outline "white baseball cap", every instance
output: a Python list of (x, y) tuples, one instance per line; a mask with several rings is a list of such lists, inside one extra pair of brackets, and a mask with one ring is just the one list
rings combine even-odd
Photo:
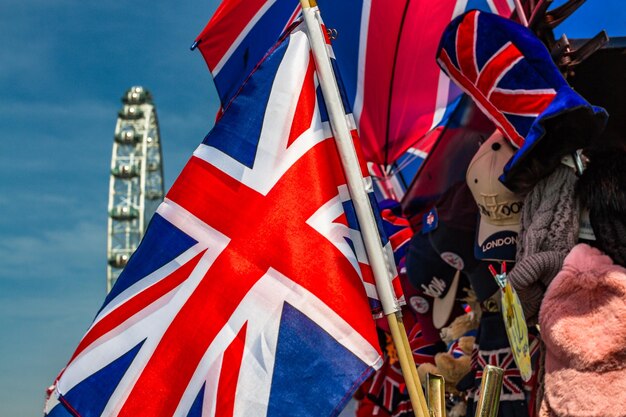
[(470, 163), (466, 175), (466, 181), (479, 209), (480, 221), (476, 236), (475, 258), (483, 260), (510, 261), (515, 261), (517, 238), (520, 225), (520, 218), (523, 205), (523, 197), (515, 193), (502, 184), (499, 179), (503, 172), (504, 167), (516, 151), (497, 129), (480, 147)]

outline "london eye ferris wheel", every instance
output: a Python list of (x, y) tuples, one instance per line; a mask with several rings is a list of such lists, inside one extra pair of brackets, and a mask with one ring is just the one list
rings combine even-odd
[(111, 162), (108, 209), (107, 246), (107, 274), (106, 287), (109, 292), (132, 254), (138, 246), (149, 220), (164, 197), (163, 173), (161, 143), (156, 109), (149, 91), (137, 85), (128, 89), (122, 98), (123, 107), (118, 113), (114, 136)]

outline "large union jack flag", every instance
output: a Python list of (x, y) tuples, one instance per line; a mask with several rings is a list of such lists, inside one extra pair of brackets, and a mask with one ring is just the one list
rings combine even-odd
[(335, 145), (317, 88), (317, 77), (307, 37), (299, 28), (284, 39), (253, 73), (193, 155), (154, 216), (144, 238), (59, 378), (45, 410), (49, 416), (316, 416), (337, 415), (361, 382), (383, 363), (366, 293), (375, 298), (371, 275)]

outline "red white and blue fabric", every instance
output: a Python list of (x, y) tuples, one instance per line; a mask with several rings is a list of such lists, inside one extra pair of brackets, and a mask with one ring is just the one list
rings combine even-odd
[[(345, 85), (336, 58), (326, 26), (317, 7), (314, 9), (316, 18), (320, 25), (325, 38), (326, 51), (331, 63), (335, 76), (337, 85), (348, 122), (351, 128), (351, 133), (360, 162), (362, 174), (366, 180), (370, 180), (369, 172), (363, 154), (363, 150), (358, 131), (352, 112)], [(377, 202), (375, 194), (372, 189), (368, 194), (369, 201), (374, 210), (374, 215), (383, 248), (389, 260), (395, 257), (396, 248), (393, 241), (388, 237), (396, 231), (387, 229), (388, 224), (381, 216), (380, 208)], [(388, 265), (392, 277), (391, 282), (395, 296), (399, 306), (405, 305), (405, 299), (399, 276), (399, 263), (395, 262)], [(381, 314), (376, 311), (381, 309), (377, 297), (376, 300), (372, 300), (372, 307), (375, 317), (381, 318)], [(328, 116), (326, 112), (325, 106), (321, 106), (321, 116), (324, 121), (328, 120)], [(358, 221), (355, 216), (350, 219), (352, 224), (358, 229)], [(321, 95), (321, 88), (318, 88), (318, 95)]]
[[(378, 406), (381, 407), (393, 417), (407, 417), (414, 416), (413, 410), (403, 376), (398, 362), (392, 363), (388, 356), (382, 368), (375, 372), (371, 379), (371, 383), (367, 392), (368, 399)], [(434, 357), (437, 353), (442, 351), (442, 342), (433, 343), (427, 342), (423, 337), (420, 324), (415, 322), (408, 336), (414, 359), (416, 364), (429, 363), (434, 364)], [(404, 312), (408, 313), (405, 308)]]
[(535, 382), (537, 377), (536, 371), (539, 352), (539, 341), (535, 336), (530, 336), (529, 341), (529, 351), (533, 368), (533, 375), (528, 383), (522, 380), (520, 372), (516, 364), (510, 347), (508, 346), (499, 349), (491, 350), (483, 350), (476, 346), (472, 353), (472, 367), (475, 371), (475, 389), (469, 393), (475, 404), (480, 397), (480, 386), (484, 368), (488, 365), (496, 366), (504, 369), (502, 392), (501, 390), (500, 401), (504, 402), (509, 401), (526, 401)]
[[(500, 397), (500, 401), (526, 400), (523, 389), (523, 382), (518, 368), (514, 361), (513, 355), (510, 346), (496, 350), (490, 351), (477, 350), (476, 361), (477, 370), (475, 374), (475, 378), (477, 382), (481, 380), (483, 375), (483, 371), (486, 365), (498, 366), (504, 370), (502, 392)], [(476, 402), (480, 396), (480, 388), (475, 392), (474, 401)]]
[(406, 385), (398, 362), (393, 364), (388, 361), (386, 361), (382, 368), (376, 372), (372, 380), (369, 390), (367, 394), (369, 399), (393, 416), (414, 415), (411, 403), (406, 390)]
[[(453, 20), (443, 33), (437, 53), (437, 61), (443, 70), (464, 92), (468, 94), (513, 145), (519, 149), (505, 167), (502, 179), (506, 184), (510, 179), (511, 171), (522, 163), (545, 135), (546, 131), (545, 121), (562, 116), (574, 110), (584, 109), (590, 124), (604, 125), (605, 113), (603, 109), (593, 107), (570, 88), (553, 61), (548, 51), (538, 38), (528, 29), (508, 19), (489, 13), (472, 10)], [(583, 138), (579, 141), (572, 138), (555, 138), (563, 142), (563, 148), (580, 146), (581, 142), (587, 142), (590, 138)]]
[[(470, 8), (478, 8), (509, 17), (514, 7), (514, 0), (450, 0), (435, 2), (423, 2), (371, 0), (319, 0), (324, 20), (329, 28), (336, 29), (338, 35), (333, 45), (344, 81), (347, 100), (354, 111), (366, 161), (385, 166), (390, 165), (408, 151), (412, 159), (424, 157), (431, 147), (435, 139), (424, 135), (433, 128), (444, 123), (460, 92), (440, 70), (433, 60), (441, 33), (451, 20)], [(196, 40), (214, 78), (223, 106), (227, 103), (256, 64), (300, 11), (298, 0), (224, 0), (206, 27)]]
[[(360, 27), (359, 42), (352, 45), (341, 44), (343, 40), (339, 36), (334, 45), (341, 68), (347, 83), (353, 85), (354, 111), (367, 160), (386, 167), (397, 160), (408, 150), (414, 155), (429, 153), (433, 140), (424, 135), (432, 129), (445, 122), (460, 92), (439, 69), (433, 60), (440, 36), (447, 24), (470, 7), (494, 11), (509, 17), (513, 8), (513, 1), (482, 1), (450, 0), (434, 2), (373, 0), (362, 2), (360, 19), (348, 27), (350, 15), (337, 16), (336, 21), (329, 15), (333, 6), (321, 4), (322, 11), (329, 26), (337, 28), (341, 36)], [(345, 59), (349, 53), (353, 59)], [(356, 19), (358, 13), (351, 13)], [(351, 53), (343, 48), (350, 48)]]
[(220, 5), (207, 25), (195, 41), (205, 60), (214, 80), (215, 85), (223, 107), (230, 102), (246, 79), (272, 46), (277, 42), (280, 36), (295, 20), (301, 11), (300, 1), (288, 0), (224, 0)]
[(455, 358), (459, 358), (466, 355), (466, 354), (461, 347), (458, 339), (450, 343), (448, 347), (448, 353), (451, 355)]
[(443, 352), (445, 345), (440, 341), (427, 341), (423, 334), (422, 326), (419, 321), (416, 321), (408, 335), (409, 342), (413, 355), (414, 360), (416, 364), (430, 363), (434, 365), (435, 363), (434, 357), (438, 353)]
[[(301, 14), (301, 7), (299, 1), (289, 0), (254, 0), (245, 2), (240, 0), (224, 0), (207, 25), (195, 41), (203, 56), (211, 72), (223, 107), (227, 106), (256, 67), (271, 50), (281, 35), (293, 28)], [(347, 117), (352, 126), (352, 135), (357, 145), (357, 151), (362, 153), (362, 147), (352, 113), (350, 101), (325, 26), (323, 30), (326, 35), (327, 51), (334, 69)], [(381, 306), (375, 294), (374, 280), (368, 267), (364, 272), (366, 285), (375, 316), (381, 314)], [(374, 210), (385, 251), (391, 256), (392, 249), (384, 232), (378, 210)], [(392, 283), (400, 304), (404, 303), (401, 286), (396, 273)], [(321, 89), (317, 88), (316, 93), (321, 102), (319, 109), (321, 119), (325, 122), (329, 122), (325, 106), (321, 99)], [(373, 191), (369, 195), (372, 206), (376, 207), (376, 198)], [(355, 216), (350, 216), (351, 225), (358, 229), (358, 223)], [(369, 177), (367, 167), (364, 163), (362, 167), (364, 177)], [(318, 10), (318, 21), (322, 21)]]
[(323, 120), (315, 70), (308, 40), (303, 31), (295, 30), (257, 68), (194, 153), (155, 214), (140, 245), (116, 283), (59, 379), (46, 408), (48, 416), (183, 416), (336, 416), (362, 381), (383, 363), (363, 281), (367, 279), (368, 263), (359, 231), (352, 226), (353, 210), (329, 124)]
[(405, 260), (405, 256), (409, 241), (413, 233), (407, 220), (401, 216), (401, 208), (398, 202), (393, 200), (384, 200), (379, 203), (380, 213), (380, 219), (384, 235), (388, 238), (388, 244), (385, 248), (388, 254), (392, 253), (397, 274), (392, 283), (395, 293), (401, 305), (406, 305), (406, 298), (404, 294), (404, 288), (402, 284), (402, 276), (406, 273)]
[[(384, 228), (392, 247), (395, 261), (400, 275), (400, 282), (405, 297), (415, 295), (415, 290), (407, 280), (405, 263), (406, 253), (413, 231), (408, 220), (402, 216), (402, 209), (398, 201), (388, 200), (380, 201), (381, 214)], [(409, 329), (408, 338), (409, 344), (413, 353), (415, 364), (428, 363), (434, 364), (434, 357), (436, 353), (445, 351), (445, 345), (441, 341), (437, 331), (434, 338), (431, 332), (428, 337), (424, 334), (422, 324), (416, 315), (415, 306), (408, 303), (402, 309), (405, 327)], [(385, 321), (379, 321), (379, 327), (388, 333), (390, 333)], [(425, 306), (419, 306), (422, 310)]]
[(384, 200), (379, 203), (384, 228), (389, 240), (393, 251), (395, 264), (398, 268), (399, 273), (406, 273), (405, 268), (405, 262), (406, 252), (408, 248), (408, 244), (413, 234), (409, 221), (402, 216), (402, 209), (399, 203), (393, 200)]
[[(414, 415), (412, 407), (398, 363), (392, 363), (392, 357), (386, 356), (384, 365), (368, 380), (369, 384), (365, 384), (367, 396), (367, 401), (384, 410), (380, 415), (389, 415), (393, 417), (409, 417)], [(401, 215), (401, 206), (397, 201), (385, 200), (379, 204), (384, 228), (393, 248), (394, 258), (400, 274), (400, 282), (404, 288), (408, 283), (403, 265), (408, 244), (413, 233), (408, 220)], [(437, 340), (427, 341), (422, 330), (422, 325), (415, 319), (415, 313), (409, 305), (405, 305), (402, 310), (405, 327), (409, 330), (408, 339), (415, 363), (419, 364), (428, 362), (434, 364), (434, 357), (436, 353), (445, 350), (445, 345), (437, 338)], [(382, 332), (386, 332), (387, 343), (391, 343), (390, 331), (386, 322), (381, 319), (378, 323)], [(360, 407), (357, 415), (363, 417), (366, 411)], [(409, 295), (413, 289), (407, 288)]]

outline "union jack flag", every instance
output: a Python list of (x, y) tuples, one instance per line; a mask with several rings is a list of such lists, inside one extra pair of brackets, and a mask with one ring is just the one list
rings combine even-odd
[(372, 299), (376, 294), (359, 230), (355, 226), (353, 210), (330, 127), (322, 116), (324, 106), (317, 92), (317, 76), (306, 33), (298, 29), (285, 38), (252, 74), (188, 162), (155, 215), (142, 242), (105, 301), (56, 384), (45, 409), (49, 416), (312, 416), (337, 415), (361, 382), (383, 363), (366, 291)]
[(504, 369), (503, 384), (500, 397), (500, 401), (525, 401), (527, 395), (532, 393), (535, 388), (536, 376), (536, 364), (538, 359), (539, 349), (539, 340), (535, 337), (529, 334), (529, 349), (534, 370), (533, 375), (530, 381), (526, 383), (522, 380), (520, 372), (515, 363), (513, 355), (510, 346), (506, 346), (498, 349), (490, 350), (484, 350), (476, 345), (472, 353), (472, 367), (475, 371), (475, 390), (471, 391), (469, 397), (474, 399), (476, 403), (480, 396), (480, 387), (484, 369), (486, 365), (492, 365)]
[(300, 3), (295, 0), (263, 0), (259, 1), (239, 0), (229, 0), (222, 2), (206, 26), (196, 39), (193, 48), (197, 46), (203, 56), (212, 75), (222, 106), (226, 106), (233, 98), (246, 79), (281, 35), (295, 20), (301, 11)]
[[(499, 367), (504, 370), (502, 393), (500, 399), (503, 401), (524, 400), (525, 398), (522, 386), (523, 382), (521, 378), (520, 372), (515, 363), (513, 355), (510, 346), (495, 350), (487, 351), (479, 350), (476, 357), (477, 370), (475, 376), (477, 380), (481, 379), (486, 365), (491, 365)], [(480, 397), (480, 388), (476, 392), (475, 401)]]
[[(514, 22), (496, 15), (473, 10), (460, 16), (449, 24), (442, 36), (437, 54), (439, 65), (461, 89), (470, 95), (476, 104), (518, 150), (505, 166), (500, 180), (510, 189), (522, 191), (529, 183), (549, 174), (562, 157), (587, 146), (601, 134), (608, 116), (605, 110), (591, 105), (568, 85), (543, 44), (529, 29)], [(535, 167), (529, 175), (525, 160), (535, 160)], [(563, 126), (570, 127), (566, 132)]]
[(438, 57), (438, 62), (442, 68), (457, 84), (461, 89), (472, 97), (477, 104), (511, 142), (517, 147), (521, 147), (530, 128), (536, 117), (544, 111), (556, 96), (553, 80), (535, 76), (534, 62), (528, 60), (509, 36), (503, 36), (500, 26), (495, 27), (492, 22), (496, 21), (502, 25), (517, 25), (497, 16), (475, 10), (461, 16), (452, 22), (442, 37)]
[[(412, 160), (421, 159), (429, 152), (437, 136), (424, 136), (433, 128), (446, 122), (451, 109), (456, 105), (460, 92), (440, 70), (432, 59), (436, 52), (438, 40), (447, 24), (470, 7), (486, 10), (508, 17), (514, 9), (514, 0), (448, 0), (428, 3), (404, 1), (364, 0), (319, 0), (325, 20), (338, 36), (333, 44), (345, 85), (346, 103), (353, 107), (366, 161), (387, 166), (399, 158), (408, 150)], [(196, 37), (196, 42), (214, 79), (223, 107), (229, 102), (249, 74), (284, 30), (297, 19), (301, 9), (297, 0), (223, 0), (204, 30)]]
[(408, 402), (410, 404), (406, 390), (405, 382), (400, 369), (398, 363), (393, 364), (387, 360), (384, 364), (382, 368), (375, 373), (369, 390), (368, 395), (376, 404), (382, 407), (391, 414), (402, 404)]
[(422, 327), (419, 321), (416, 321), (409, 333), (408, 337), (413, 356), (416, 364), (429, 363), (435, 364), (434, 358), (437, 353), (444, 351), (444, 346), (442, 341), (427, 341), (423, 334)]

